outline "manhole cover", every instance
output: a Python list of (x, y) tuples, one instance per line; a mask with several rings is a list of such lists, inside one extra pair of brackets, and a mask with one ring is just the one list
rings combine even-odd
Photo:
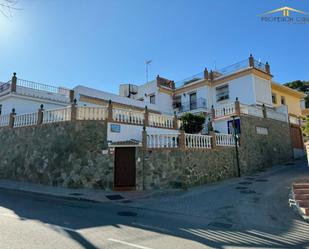
[(244, 186), (239, 186), (235, 188), (239, 190), (244, 190), (248, 188)]
[(82, 196), (82, 194), (78, 193), (72, 193), (68, 195), (75, 196)]
[(268, 180), (266, 179), (257, 179), (254, 181), (259, 182), (268, 182)]
[(232, 227), (232, 224), (219, 222), (213, 222), (211, 223), (207, 226), (211, 226), (219, 228), (227, 228), (225, 229), (230, 228)]
[(255, 194), (256, 192), (257, 191), (249, 190), (242, 190), (244, 191), (240, 191), (240, 193), (245, 194)]
[(106, 199), (107, 198), (110, 200), (120, 200), (125, 198), (120, 195), (106, 195)]
[(239, 184), (244, 185), (249, 185), (253, 183), (251, 182), (245, 181), (243, 182), (239, 182)]
[(137, 213), (128, 211), (123, 211), (116, 213), (120, 216), (129, 216), (134, 217), (132, 216), (137, 216)]

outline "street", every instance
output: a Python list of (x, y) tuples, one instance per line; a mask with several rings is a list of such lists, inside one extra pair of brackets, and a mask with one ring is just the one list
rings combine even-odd
[(292, 211), (288, 204), (288, 196), (292, 182), (296, 179), (303, 178), (309, 178), (309, 169), (304, 160), (277, 167), (270, 170), (253, 175), (195, 188), (186, 191), (129, 202), (93, 203), (89, 202), (63, 199), (15, 191), (0, 190), (0, 249), (18, 249), (55, 248), (59, 249), (84, 248), (90, 249), (101, 248), (138, 248), (142, 249), (175, 248), (179, 249), (218, 248), (309, 248), (309, 224), (304, 221)]

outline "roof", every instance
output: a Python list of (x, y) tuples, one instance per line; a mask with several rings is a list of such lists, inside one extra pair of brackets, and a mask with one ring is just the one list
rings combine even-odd
[(109, 143), (109, 147), (136, 147), (141, 146), (141, 142), (137, 140), (131, 139), (132, 140), (118, 141)]
[(297, 97), (301, 99), (306, 97), (307, 95), (305, 93), (295, 90), (283, 85), (272, 81), (271, 83), (272, 85), (271, 84), (272, 89), (284, 92), (284, 93), (289, 94), (295, 97)]

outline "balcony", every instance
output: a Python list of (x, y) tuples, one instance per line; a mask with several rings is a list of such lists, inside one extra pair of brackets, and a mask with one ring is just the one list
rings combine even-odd
[(207, 107), (206, 99), (202, 98), (198, 98), (196, 101), (190, 102), (191, 101), (181, 103), (181, 104), (179, 108), (179, 113), (194, 111), (206, 111)]

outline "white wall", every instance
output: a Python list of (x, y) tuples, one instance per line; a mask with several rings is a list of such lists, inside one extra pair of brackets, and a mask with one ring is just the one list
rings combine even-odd
[(44, 105), (44, 109), (50, 109), (61, 108), (69, 105), (70, 104), (50, 102), (46, 100), (34, 99), (22, 96), (16, 95), (10, 95), (12, 94), (0, 98), (0, 103), (2, 106), (2, 115), (10, 114), (13, 108), (15, 108), (16, 113), (19, 114), (30, 113), (37, 112), (40, 107), (41, 103), (42, 104)]
[[(149, 107), (147, 108), (154, 110), (159, 111), (157, 106), (152, 104), (145, 104), (146, 103), (137, 100), (125, 97), (120, 96), (115, 94), (102, 91), (82, 86), (78, 86), (74, 88), (75, 95), (78, 101), (80, 99), (80, 95), (83, 95), (96, 98), (102, 99), (107, 101), (112, 100), (110, 101), (120, 103), (122, 104), (131, 105), (136, 107), (145, 108), (146, 105)], [(89, 103), (83, 102), (79, 105), (85, 105), (93, 106), (93, 104)]]
[[(140, 141), (142, 141), (142, 135), (143, 127), (141, 126), (125, 124), (113, 123), (108, 122), (108, 126), (107, 135), (107, 140), (112, 142), (125, 141), (133, 139)], [(176, 134), (179, 132), (176, 130), (165, 129), (159, 128), (147, 127), (146, 131), (147, 131), (148, 134)], [(111, 124), (121, 125), (120, 126), (120, 133), (111, 132)]]
[(272, 101), (271, 86), (271, 82), (268, 80), (266, 80), (256, 76), (253, 76), (254, 82), (254, 89), (256, 100), (256, 104), (264, 104), (270, 106), (272, 106)]
[(171, 95), (166, 93), (158, 92), (156, 99), (156, 105), (158, 105), (158, 109), (164, 114), (167, 114), (172, 115), (174, 113), (173, 104), (173, 100)]
[[(252, 75), (248, 75), (217, 85), (213, 88), (213, 93), (214, 107), (234, 102), (237, 96), (240, 102), (241, 103), (250, 105), (256, 103), (255, 98), (253, 84), (253, 76)], [(216, 91), (215, 89), (220, 86), (226, 85), (227, 83), (229, 86), (229, 99), (217, 102), (216, 99)]]
[(223, 120), (219, 120), (214, 122), (213, 125), (215, 131), (220, 131), (218, 132), (223, 133), (227, 134), (228, 132), (228, 128), (227, 124), (229, 120), (225, 120), (227, 119)]

